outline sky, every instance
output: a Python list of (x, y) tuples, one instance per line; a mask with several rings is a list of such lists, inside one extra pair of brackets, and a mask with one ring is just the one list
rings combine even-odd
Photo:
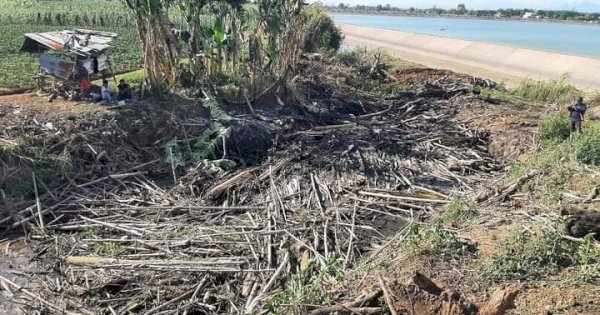
[(460, 3), (464, 3), (468, 8), (477, 9), (519, 8), (546, 9), (556, 9), (575, 10), (589, 12), (600, 12), (600, 0), (464, 0), (460, 1), (448, 0), (320, 0), (326, 4), (337, 4), (341, 2), (352, 5), (360, 4), (373, 5), (384, 4), (389, 4), (393, 6), (404, 8), (414, 7), (419, 8), (432, 8), (434, 5), (440, 8), (454, 8)]

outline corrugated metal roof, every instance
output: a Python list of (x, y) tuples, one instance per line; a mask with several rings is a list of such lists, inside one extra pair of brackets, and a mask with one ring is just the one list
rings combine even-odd
[(29, 33), (25, 34), (25, 41), (21, 47), (21, 51), (34, 52), (41, 50), (63, 50), (65, 48), (74, 53), (82, 55), (96, 55), (100, 54), (108, 48), (110, 42), (118, 35), (115, 33), (104, 32), (82, 29), (77, 29), (73, 30), (67, 30), (43, 33)]

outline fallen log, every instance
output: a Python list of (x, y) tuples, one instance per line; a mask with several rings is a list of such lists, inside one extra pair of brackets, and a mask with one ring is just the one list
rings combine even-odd
[(483, 203), (485, 202), (489, 203), (497, 201), (502, 201), (506, 199), (510, 195), (515, 193), (525, 182), (538, 175), (542, 173), (538, 171), (533, 171), (519, 178), (507, 185), (499, 189), (494, 191), (490, 191), (483, 193), (476, 197), (476, 201), (479, 203)]
[(213, 187), (206, 193), (206, 197), (212, 199), (216, 198), (222, 194), (227, 190), (237, 185), (242, 182), (250, 180), (254, 177), (254, 172), (258, 168), (252, 168), (242, 172), (220, 183)]

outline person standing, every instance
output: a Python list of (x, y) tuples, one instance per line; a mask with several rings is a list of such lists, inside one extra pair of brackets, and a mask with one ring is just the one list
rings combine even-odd
[(570, 113), (571, 133), (577, 132), (582, 133), (582, 123), (584, 119), (584, 116), (587, 110), (587, 106), (583, 102), (583, 98), (579, 97), (577, 102), (574, 107), (567, 107)]
[(583, 121), (584, 116), (587, 110), (587, 106), (586, 105), (583, 101), (583, 97), (579, 97), (577, 102), (575, 106), (575, 109), (580, 112), (582, 120)]

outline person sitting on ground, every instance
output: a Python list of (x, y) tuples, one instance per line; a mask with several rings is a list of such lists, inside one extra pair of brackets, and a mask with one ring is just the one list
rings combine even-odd
[(131, 89), (129, 84), (123, 79), (121, 79), (119, 84), (118, 87), (118, 95), (117, 99), (120, 100), (127, 100), (131, 99)]
[(114, 100), (116, 94), (114, 90), (109, 87), (108, 82), (107, 80), (103, 80), (103, 84), (101, 90), (101, 92), (102, 100), (110, 102)]

